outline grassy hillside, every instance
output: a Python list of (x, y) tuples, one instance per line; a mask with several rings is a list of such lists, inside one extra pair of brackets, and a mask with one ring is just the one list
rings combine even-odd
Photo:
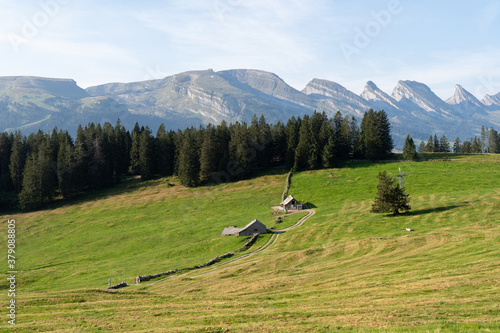
[[(316, 214), (299, 227), (282, 234), (268, 250), (235, 263), (191, 272), (178, 276), (113, 291), (104, 291), (108, 279), (131, 282), (136, 275), (153, 273), (200, 264), (220, 254), (238, 249), (247, 240), (234, 237), (219, 237), (223, 228), (230, 225), (243, 226), (256, 217), (270, 227), (275, 219), (269, 207), (279, 203), (286, 175), (284, 171), (246, 181), (212, 187), (189, 189), (176, 185), (175, 179), (162, 179), (146, 183), (133, 179), (125, 181), (120, 187), (83, 199), (79, 202), (33, 213), (3, 216), (17, 219), (18, 261), (18, 328), (24, 331), (48, 330), (181, 331), (313, 331), (326, 332), (351, 329), (371, 331), (500, 331), (500, 250), (498, 233), (500, 228), (500, 167), (498, 155), (468, 156), (444, 155), (446, 161), (368, 163), (352, 162), (336, 169), (297, 173), (293, 176), (290, 194), (316, 207)], [(386, 170), (390, 174), (397, 174), (399, 166), (410, 176), (405, 178), (406, 191), (411, 195), (412, 212), (396, 217), (368, 213), (376, 190), (378, 172)], [(256, 242), (256, 249), (268, 240), (268, 236)], [(1, 232), (5, 234), (6, 226), (3, 222)], [(213, 274), (197, 276), (210, 270)]]

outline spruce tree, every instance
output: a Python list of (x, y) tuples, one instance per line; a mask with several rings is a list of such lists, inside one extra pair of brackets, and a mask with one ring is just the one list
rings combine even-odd
[(425, 150), (427, 153), (431, 153), (434, 152), (434, 141), (432, 136), (432, 134), (429, 138), (428, 142), (427, 142)]
[(5, 132), (0, 134), (0, 190), (5, 190), (9, 191), (13, 189), (11, 177), (9, 167), (11, 154), (12, 150), (12, 146), (13, 136), (9, 137), (9, 135)]
[(488, 137), (489, 143), (488, 141), (489, 152), (492, 153), (496, 154), (500, 153), (500, 139), (499, 134), (495, 129), (491, 128), (489, 132), (489, 139)]
[(364, 114), (361, 124), (361, 133), (364, 151), (364, 155), (367, 159), (374, 160), (379, 160), (389, 158), (392, 154), (392, 150), (394, 146), (392, 138), (390, 134), (390, 123), (387, 114), (382, 110), (377, 112), (371, 109)]
[(30, 210), (38, 208), (43, 204), (43, 200), (41, 178), (39, 174), (39, 168), (36, 153), (31, 153), (27, 159), (25, 167), (23, 174), (22, 185), (22, 189), (19, 194), (19, 204), (22, 209), (26, 210)]
[(147, 180), (152, 179), (155, 173), (155, 168), (156, 164), (155, 157), (155, 141), (151, 134), (150, 130), (147, 126), (140, 135), (139, 150), (139, 170), (142, 180)]
[(440, 150), (440, 145), (439, 141), (437, 137), (437, 134), (435, 134), (433, 140), (433, 150), (431, 151), (435, 152), (439, 152)]
[(312, 161), (316, 158), (311, 154), (313, 150), (313, 137), (309, 117), (305, 115), (301, 123), (299, 133), (299, 137), (297, 147), (295, 153), (295, 159), (294, 168), (297, 170), (312, 169), (310, 163)]
[(445, 135), (443, 135), (440, 140), (439, 143), (439, 151), (442, 152), (449, 152), (450, 150), (449, 143)]
[(132, 174), (139, 174), (139, 162), (140, 140), (141, 130), (139, 127), (138, 123), (136, 123), (133, 130), (131, 134), (130, 160), (130, 168), (129, 172)]
[(424, 141), (421, 141), (419, 145), (418, 153), (419, 151), (419, 153), (423, 153), (426, 152), (426, 145)]
[(259, 166), (265, 170), (268, 169), (272, 162), (273, 158), (273, 138), (270, 125), (266, 123), (264, 115), (259, 118), (259, 139), (263, 149), (257, 149), (257, 157), (259, 160)]
[(256, 158), (256, 149), (250, 146), (249, 142), (250, 140), (247, 125), (246, 123), (239, 124), (241, 123), (236, 122), (230, 126), (229, 159), (227, 171), (231, 178), (232, 179), (243, 179), (248, 177), (251, 173), (250, 162)]
[(199, 159), (199, 147), (197, 147), (197, 141), (195, 136), (194, 129), (186, 129), (182, 135), (180, 148), (179, 153), (177, 170), (177, 174), (180, 180), (182, 185), (190, 187), (197, 186), (199, 183), (199, 174), (200, 170)]
[(217, 141), (216, 136), (216, 130), (210, 123), (206, 129), (204, 133), (204, 137), (203, 142), (201, 146), (200, 157), (200, 180), (204, 181), (208, 180), (213, 173), (217, 171), (219, 166)]
[(408, 135), (407, 135), (403, 149), (403, 158), (406, 160), (416, 160), (417, 156), (416, 147), (412, 138)]
[(353, 115), (350, 122), (350, 127), (351, 149), (351, 154), (352, 158), (358, 159), (363, 157), (363, 146), (360, 127), (358, 127), (356, 118)]
[(285, 159), (286, 167), (289, 168), (293, 167), (295, 162), (295, 154), (298, 143), (299, 137), (300, 124), (302, 122), (300, 118), (296, 119), (293, 115), (287, 122), (285, 129), (286, 141), (287, 142), (286, 149)]
[(21, 192), (22, 186), (23, 175), (25, 164), (27, 157), (27, 149), (26, 138), (22, 137), (19, 131), (15, 133), (12, 145), (12, 151), (10, 156), (10, 160), (9, 169), (12, 182), (14, 189), (17, 193)]
[(272, 160), (274, 165), (279, 165), (285, 162), (286, 154), (286, 148), (287, 144), (286, 139), (285, 128), (282, 123), (278, 121), (272, 128), (272, 136), (273, 140), (272, 151)]
[(461, 144), (460, 139), (458, 136), (454, 142), (453, 149), (454, 154), (455, 153), (460, 153), (462, 152), (462, 148)]
[(217, 160), (219, 161), (217, 171), (220, 172), (227, 172), (229, 159), (229, 152), (230, 132), (226, 122), (223, 120), (216, 128), (215, 134), (216, 138), (217, 154)]
[(404, 193), (404, 191), (394, 179), (390, 179), (384, 171), (378, 175), (379, 182), (377, 186), (378, 191), (375, 199), (372, 205), (371, 212), (376, 213), (381, 213), (392, 212), (393, 215), (399, 215), (401, 211), (408, 211), (412, 208), (409, 205), (409, 195)]
[(68, 136), (64, 140), (60, 142), (58, 150), (57, 167), (58, 186), (62, 196), (65, 198), (70, 198), (74, 196), (76, 192), (74, 174), (74, 168), (75, 166), (74, 157), (75, 159), (74, 150), (68, 134)]

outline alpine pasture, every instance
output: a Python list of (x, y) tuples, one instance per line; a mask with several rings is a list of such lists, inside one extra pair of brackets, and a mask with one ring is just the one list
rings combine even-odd
[[(228, 332), (334, 332), (338, 331), (411, 332), (500, 331), (500, 303), (500, 162), (497, 155), (476, 155), (428, 154), (423, 157), (434, 161), (350, 162), (333, 169), (299, 172), (293, 175), (289, 193), (317, 212), (302, 225), (284, 233), (267, 250), (236, 262), (191, 271), (134, 285), (135, 276), (202, 264), (218, 255), (240, 249), (248, 237), (221, 236), (221, 230), (232, 225), (243, 227), (255, 218), (272, 228), (276, 217), (269, 208), (279, 204), (288, 170), (281, 169), (247, 180), (232, 183), (192, 188), (182, 187), (175, 178), (163, 178), (144, 182), (129, 178), (116, 188), (88, 194), (74, 201), (54, 203), (49, 209), (28, 213), (14, 213), (1, 216), (2, 221), (15, 218), (17, 225), (17, 296), (16, 329), (23, 332), (61, 331)], [(378, 172), (386, 170), (389, 175), (397, 175), (399, 166), (408, 175), (404, 180), (412, 209), (409, 213), (394, 217), (370, 212), (376, 189)], [(275, 230), (292, 225), (305, 214), (288, 216)], [(109, 277), (113, 284), (126, 280), (128, 287), (112, 291), (106, 289)], [(271, 235), (262, 236), (248, 251), (254, 251), (268, 243)], [(3, 331), (11, 329), (5, 318), (0, 324)], [(8, 287), (6, 279), (1, 284), (5, 294)], [(1, 223), (2, 232), (6, 234), (6, 223)], [(236, 252), (234, 258), (246, 253)], [(4, 241), (0, 247), (6, 253)]]

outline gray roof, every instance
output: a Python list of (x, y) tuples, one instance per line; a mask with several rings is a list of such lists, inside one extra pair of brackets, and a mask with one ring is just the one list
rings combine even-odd
[(289, 203), (294, 199), (293, 196), (294, 195), (289, 195), (282, 203), (282, 205), (286, 206)]
[(267, 227), (261, 222), (256, 219), (255, 219), (252, 221), (243, 228), (239, 230), (240, 232), (247, 229), (248, 228), (249, 228), (255, 224), (259, 224), (265, 228)]
[(234, 235), (241, 231), (242, 229), (240, 228), (232, 227), (228, 227), (224, 229), (222, 233), (222, 236), (227, 235)]

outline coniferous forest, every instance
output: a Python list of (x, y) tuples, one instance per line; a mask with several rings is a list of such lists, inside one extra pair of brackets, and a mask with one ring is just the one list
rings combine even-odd
[(282, 167), (304, 170), (333, 167), (338, 162), (353, 159), (381, 160), (390, 157), (393, 145), (387, 114), (383, 111), (368, 110), (359, 125), (354, 117), (344, 116), (339, 112), (332, 118), (318, 112), (298, 118), (292, 117), (285, 123), (268, 124), (263, 116), (253, 118), (250, 124), (237, 122), (233, 124), (222, 122), (218, 125), (212, 125), (175, 131), (167, 131), (162, 123), (154, 134), (151, 129), (138, 124), (130, 131), (124, 128), (119, 121), (114, 126), (109, 123), (103, 125), (91, 123), (84, 127), (80, 125), (74, 140), (67, 131), (55, 129), (50, 133), (39, 132), (26, 137), (18, 133), (0, 133), (0, 208), (38, 209), (57, 198), (72, 198), (86, 191), (107, 188), (119, 183), (123, 177), (139, 175), (144, 181), (159, 176), (177, 176), (183, 185), (192, 187), (204, 184), (215, 184), (244, 179), (269, 168)]

